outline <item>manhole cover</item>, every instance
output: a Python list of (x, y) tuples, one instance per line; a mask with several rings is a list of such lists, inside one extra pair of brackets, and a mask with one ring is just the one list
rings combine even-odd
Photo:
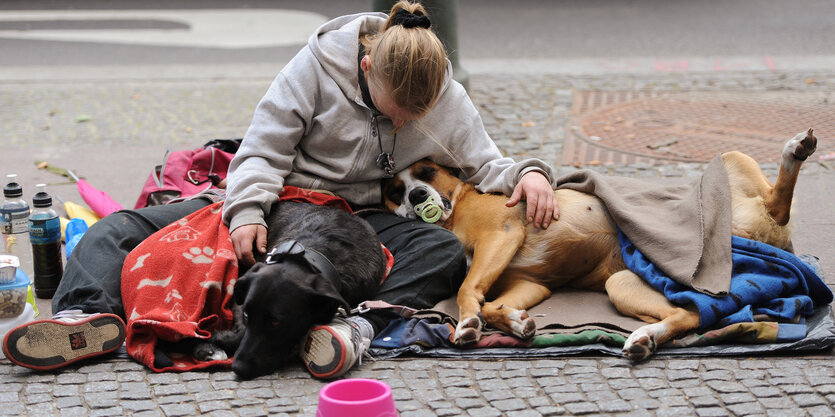
[(577, 91), (574, 95), (571, 133), (563, 149), (563, 164), (645, 163), (658, 164), (681, 162), (707, 162), (720, 153), (737, 149), (762, 162), (778, 162), (785, 141), (797, 133), (812, 127), (819, 140), (818, 150), (811, 160), (817, 160), (822, 156), (831, 158), (835, 149), (835, 94), (812, 92), (609, 92)]

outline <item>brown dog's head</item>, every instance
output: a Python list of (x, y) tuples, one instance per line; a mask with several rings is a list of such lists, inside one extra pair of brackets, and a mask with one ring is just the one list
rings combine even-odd
[[(396, 215), (407, 218), (422, 218), (426, 221), (432, 223), (437, 222), (442, 224), (452, 215), (455, 193), (464, 183), (448, 169), (440, 166), (428, 160), (421, 160), (399, 173), (393, 178), (382, 181), (382, 190), (384, 202), (387, 209)], [(435, 206), (439, 211), (439, 215), (433, 216), (421, 215), (421, 209), (425, 209), (427, 204)]]

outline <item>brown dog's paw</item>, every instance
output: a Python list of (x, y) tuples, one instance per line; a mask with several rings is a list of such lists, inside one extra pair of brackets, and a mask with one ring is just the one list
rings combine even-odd
[(624, 356), (633, 361), (639, 361), (648, 358), (655, 350), (655, 343), (652, 337), (644, 336), (639, 339), (632, 344), (628, 346), (625, 345), (623, 352)]
[(817, 142), (817, 138), (813, 134), (813, 130), (809, 129), (805, 137), (801, 140), (799, 145), (795, 152), (795, 156), (797, 159), (804, 160), (814, 153), (816, 150)]
[(507, 315), (513, 335), (519, 338), (526, 340), (530, 339), (535, 335), (536, 329), (535, 321), (529, 316), (525, 310), (516, 310)]
[(629, 360), (638, 361), (646, 359), (656, 351), (657, 347), (655, 339), (656, 334), (664, 331), (664, 325), (659, 323), (643, 326), (632, 333), (626, 341), (622, 352)]
[(481, 330), (483, 323), (479, 317), (470, 317), (459, 322), (456, 328), (454, 338), (454, 343), (459, 346), (466, 346), (477, 342), (481, 336)]
[(784, 162), (793, 167), (793, 161), (804, 161), (816, 151), (817, 143), (817, 139), (813, 134), (813, 130), (810, 129), (806, 132), (801, 132), (787, 142), (784, 148), (783, 154)]

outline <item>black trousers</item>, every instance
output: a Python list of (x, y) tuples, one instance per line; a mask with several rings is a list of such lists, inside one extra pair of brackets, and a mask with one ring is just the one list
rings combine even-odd
[[(121, 296), (121, 270), (127, 254), (151, 234), (209, 204), (208, 200), (194, 199), (173, 204), (116, 212), (100, 220), (90, 227), (74, 249), (68, 262), (62, 279), (52, 301), (52, 312), (74, 309), (79, 309), (87, 313), (112, 313), (126, 319)], [(381, 241), (393, 254), (395, 261), (392, 271), (381, 287), (375, 299), (419, 309), (432, 307), (438, 302), (456, 293), (466, 273), (466, 259), (462, 245), (452, 233), (440, 227), (386, 213), (374, 213), (364, 217), (377, 232)], [(397, 315), (389, 311), (375, 310), (364, 315), (372, 324), (378, 334)]]

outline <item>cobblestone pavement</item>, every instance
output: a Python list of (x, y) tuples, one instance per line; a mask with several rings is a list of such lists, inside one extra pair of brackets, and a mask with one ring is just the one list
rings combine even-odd
[[(637, 365), (620, 358), (598, 356), (521, 360), (472, 360), (412, 358), (364, 362), (346, 376), (382, 379), (391, 386), (401, 416), (480, 416), (626, 415), (647, 416), (835, 416), (835, 362), (830, 351), (812, 355), (686, 359), (654, 359)], [(271, 80), (267, 79), (223, 79), (207, 81), (167, 81), (0, 83), (0, 143), (5, 147), (96, 145), (200, 145), (210, 138), (243, 136), (253, 109)], [(122, 350), (117, 355), (54, 372), (35, 373), (0, 359), (0, 415), (92, 415), (179, 416), (204, 414), (217, 416), (314, 415), (322, 382), (313, 379), (298, 365), (252, 381), (238, 381), (230, 371), (155, 374), (129, 359)], [(486, 127), (505, 154), (515, 157), (537, 156), (557, 166), (568, 129), (573, 89), (623, 90), (642, 89), (717, 91), (835, 91), (835, 72), (771, 73), (678, 73), (650, 76), (551, 76), (479, 75), (471, 77), (471, 97), (481, 111)], [(645, 164), (596, 166), (590, 168), (613, 174), (653, 178), (678, 178), (699, 175), (704, 165), (678, 163), (659, 167)], [(825, 177), (828, 184), (835, 185), (835, 173), (826, 163), (806, 164), (803, 175)], [(776, 175), (776, 164), (763, 165), (768, 175)], [(563, 166), (562, 173), (576, 168)]]

